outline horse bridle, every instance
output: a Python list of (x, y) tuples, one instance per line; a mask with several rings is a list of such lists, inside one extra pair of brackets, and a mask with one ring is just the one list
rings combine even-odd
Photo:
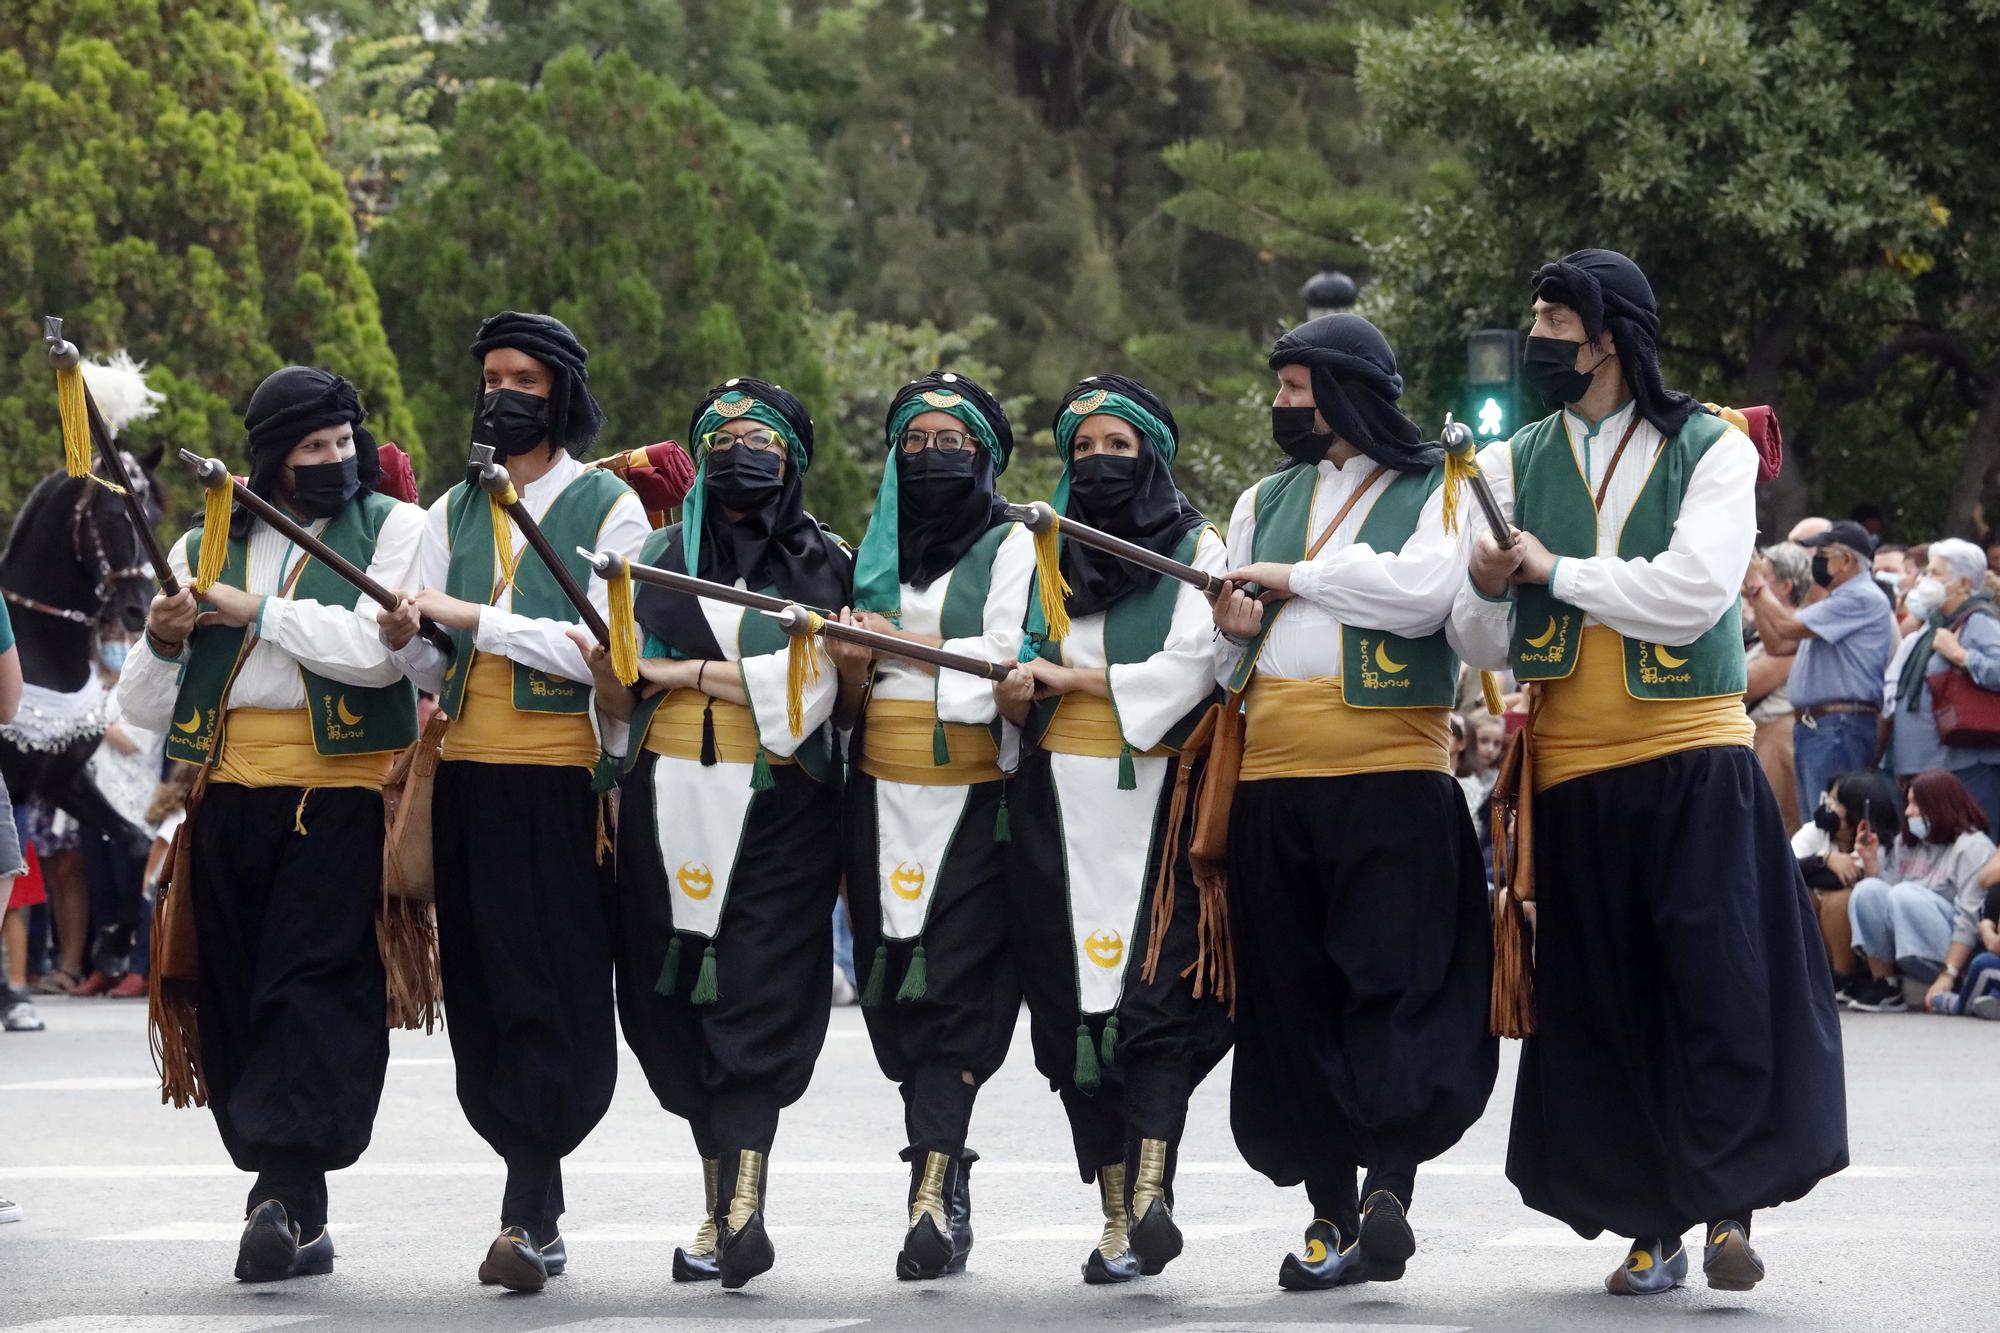
[[(100, 525), (92, 521), (91, 508), (97, 493), (90, 484), (80, 488), (70, 526), (72, 554), (78, 564), (88, 567), (94, 560), (96, 580), (93, 590), (96, 605), (89, 611), (54, 606), (13, 590), (0, 590), (0, 595), (9, 604), (81, 625), (92, 625), (108, 600), (112, 585), (141, 579), (152, 580), (154, 572), (148, 563), (115, 568), (106, 549)], [(127, 483), (144, 484), (142, 480), (133, 478), (133, 467), (126, 462)], [(86, 534), (92, 547), (87, 559), (84, 548)]]

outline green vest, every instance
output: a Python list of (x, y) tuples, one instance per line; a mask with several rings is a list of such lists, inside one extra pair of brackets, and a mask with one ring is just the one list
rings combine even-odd
[[(1128, 594), (1106, 610), (1103, 636), (1106, 665), (1142, 663), (1163, 650), (1172, 622), (1181, 583), (1162, 576), (1148, 590)], [(1061, 699), (1053, 697), (1035, 702), (1027, 720), (1026, 733), (1030, 743), (1038, 743), (1053, 718)], [(1215, 698), (1205, 698), (1167, 732), (1162, 743), (1178, 750)], [(1191, 564), (1204, 534), (1216, 532), (1214, 526), (1205, 522), (1187, 532), (1171, 556), (1182, 564)], [(1062, 662), (1061, 642), (1045, 639), (1039, 644), (1038, 655), (1051, 662)]]
[[(484, 491), (462, 482), (447, 495), (448, 566), (445, 591), (453, 597), (480, 605), (491, 605), (497, 596), (492, 506)], [(596, 549), (604, 522), (614, 505), (630, 489), (608, 470), (592, 468), (583, 470), (556, 498), (538, 525), (579, 585), (587, 589), (595, 573), (576, 548)], [(513, 664), (513, 705), (517, 711), (558, 714), (586, 714), (590, 704), (590, 685), (536, 670), (517, 662)], [(517, 558), (511, 608), (514, 613), (531, 618), (571, 621), (577, 614), (538, 555), (524, 544)], [(452, 631), (454, 655), (445, 675), (439, 706), (451, 717), (459, 715), (473, 653), (473, 630)]]
[[(399, 750), (417, 738), (415, 689), (406, 679), (384, 687), (356, 687), (321, 676), (299, 665), (316, 753), (329, 757)], [(191, 638), (165, 751), (171, 758), (199, 764), (206, 760), (222, 703), (223, 692), (247, 633), (246, 628), (214, 625), (197, 628)], [(380, 530), (399, 502), (371, 491), (358, 496), (320, 533), (321, 541), (364, 571), (371, 563)], [(350, 608), (359, 597), (354, 588), (323, 564), (299, 553), (297, 558), (306, 561), (290, 594), (294, 599)], [(220, 580), (229, 586), (242, 589), (247, 572), (247, 543), (224, 534), (229, 553)], [(189, 568), (198, 567), (201, 545), (209, 536), (198, 526), (185, 539)]]
[[(1598, 516), (1593, 496), (1575, 458), (1561, 411), (1523, 429), (1511, 440), (1515, 523), (1560, 556), (1593, 557), (1598, 549)], [(1632, 698), (1646, 700), (1700, 699), (1742, 693), (1747, 686), (1738, 600), (1732, 599), (1722, 618), (1693, 644), (1678, 648), (1632, 639), (1623, 640), (1626, 687)], [(1619, 535), (1617, 554), (1622, 559), (1649, 559), (1667, 550), (1687, 487), (1701, 458), (1729, 428), (1719, 417), (1702, 412), (1690, 418), (1678, 435), (1661, 443), (1650, 474)], [(1567, 678), (1576, 667), (1585, 613), (1557, 599), (1548, 584), (1519, 585), (1510, 654), (1516, 678), (1524, 682)]]
[[(1354, 707), (1451, 707), (1455, 701), (1458, 664), (1442, 629), (1422, 638), (1408, 638), (1377, 629), (1342, 624), (1342, 682), (1344, 703)], [(1304, 559), (1318, 474), (1316, 468), (1300, 465), (1261, 481), (1256, 496), (1252, 561), (1294, 563)], [(1414, 533), (1426, 501), (1442, 482), (1442, 467), (1426, 472), (1397, 472), (1371, 505), (1354, 539), (1379, 551), (1400, 551)], [(1265, 639), (1284, 608), (1282, 603), (1266, 615), (1260, 631), (1240, 661), (1228, 687), (1236, 693), (1247, 687)]]

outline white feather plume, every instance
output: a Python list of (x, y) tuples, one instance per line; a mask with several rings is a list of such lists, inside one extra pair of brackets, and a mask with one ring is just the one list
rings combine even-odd
[(103, 360), (85, 360), (81, 366), (86, 383), (108, 427), (115, 436), (126, 424), (153, 416), (166, 395), (148, 386), (145, 376), (145, 363), (136, 361), (122, 348)]

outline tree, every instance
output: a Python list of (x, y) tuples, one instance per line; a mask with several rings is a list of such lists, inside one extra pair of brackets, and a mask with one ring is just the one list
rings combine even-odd
[(368, 278), (355, 256), (355, 234), (339, 179), (319, 154), (320, 121), (310, 102), (288, 82), (251, 1), (15, 0), (0, 11), (0, 323), (11, 342), (0, 354), (0, 506), (12, 507), (59, 456), (52, 377), (36, 337), (42, 313), (59, 313), (87, 353), (106, 354), (121, 346), (151, 365), (151, 384), (168, 395), (157, 416), (130, 429), (131, 444), (172, 443), (243, 461), (241, 412), (258, 380), (287, 362), (317, 363), (357, 382), (378, 434), (420, 451)]
[[(610, 421), (599, 448), (630, 447), (680, 433), (687, 409), (707, 387), (730, 375), (752, 373), (785, 385), (813, 409), (827, 398), (827, 380), (809, 335), (806, 290), (797, 269), (776, 257), (766, 238), (782, 227), (787, 204), (772, 181), (752, 169), (730, 120), (704, 95), (643, 71), (623, 52), (595, 61), (579, 48), (548, 62), (533, 90), (499, 81), (463, 99), (441, 147), (442, 179), (426, 198), (387, 217), (376, 230), (368, 263), (383, 294), (385, 321), (415, 384), (415, 415), (436, 443), (432, 484), (449, 481), (463, 454), (440, 442), (465, 440), (477, 380), (466, 349), (481, 317), (505, 308), (536, 309), (561, 317), (592, 350), (591, 384)], [(834, 438), (824, 438), (808, 486), (809, 503), (830, 523), (852, 524), (856, 464)]]

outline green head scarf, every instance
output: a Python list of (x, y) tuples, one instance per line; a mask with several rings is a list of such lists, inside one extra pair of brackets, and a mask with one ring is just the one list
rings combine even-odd
[[(802, 479), (810, 465), (809, 418), (804, 432), (775, 404), (742, 389), (728, 388), (723, 393), (713, 393), (698, 411), (690, 429), (690, 440), (696, 447), (696, 474), (683, 506), (682, 543), (686, 568), (691, 574), (700, 569), (700, 548), (707, 499), (706, 466), (710, 451), (706, 438), (728, 422), (750, 419), (769, 427), (786, 442), (789, 459), (796, 474)], [(770, 385), (774, 397), (780, 395), (803, 416), (803, 409), (789, 393)], [(763, 381), (730, 381), (734, 384), (747, 382), (764, 389)]]

